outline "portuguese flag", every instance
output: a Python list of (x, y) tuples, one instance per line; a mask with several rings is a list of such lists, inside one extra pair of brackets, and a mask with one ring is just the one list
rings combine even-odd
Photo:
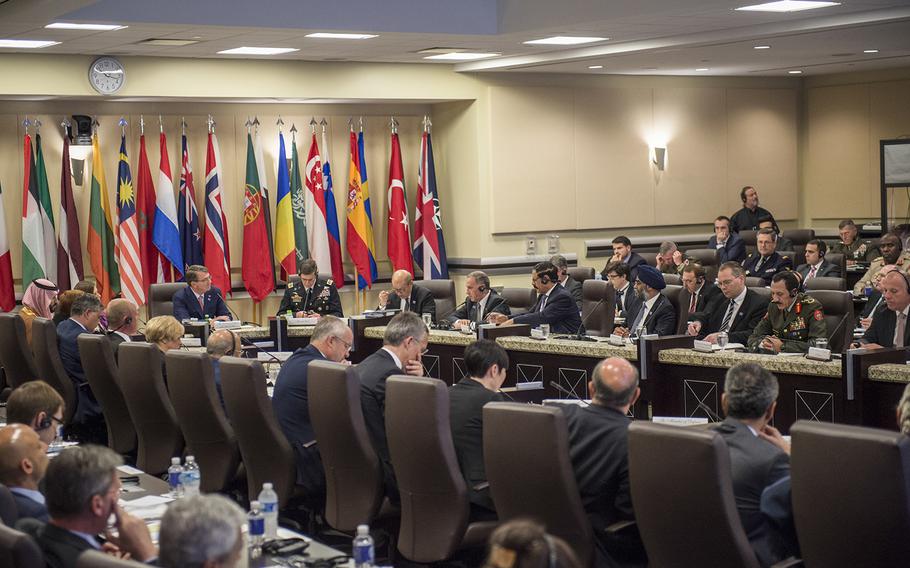
[(261, 187), (252, 139), (248, 132), (247, 143), (247, 159), (244, 204), (242, 267), (242, 277), (245, 286), (254, 302), (260, 302), (274, 290), (274, 272), (269, 252), (269, 237), (265, 217), (264, 198)]
[(97, 132), (92, 135), (92, 171), (90, 205), (90, 214), (87, 246), (92, 268), (103, 304), (107, 305), (110, 300), (118, 296), (120, 292), (120, 278), (114, 250), (115, 246), (114, 234), (112, 228), (109, 199), (104, 174), (99, 141)]

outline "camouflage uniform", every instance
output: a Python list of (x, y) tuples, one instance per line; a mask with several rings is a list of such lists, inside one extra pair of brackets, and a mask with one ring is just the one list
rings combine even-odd
[(767, 313), (753, 331), (748, 340), (749, 351), (758, 351), (761, 342), (765, 336), (772, 336), (782, 340), (781, 352), (808, 352), (808, 340), (818, 338), (827, 338), (827, 328), (821, 303), (808, 295), (799, 293), (789, 309), (782, 309), (773, 303), (769, 305)]
[[(856, 284), (853, 290), (854, 296), (863, 296), (865, 287), (874, 285), (875, 277), (882, 267), (887, 264), (882, 256), (879, 256), (872, 261), (868, 270), (865, 274)], [(901, 271), (907, 273), (910, 268), (910, 252), (903, 251), (895, 264), (898, 266)]]

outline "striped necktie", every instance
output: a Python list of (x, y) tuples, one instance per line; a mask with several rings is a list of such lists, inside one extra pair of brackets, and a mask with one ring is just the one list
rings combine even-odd
[(732, 322), (733, 317), (735, 310), (736, 305), (735, 300), (730, 300), (729, 305), (719, 331), (724, 332), (728, 331)]

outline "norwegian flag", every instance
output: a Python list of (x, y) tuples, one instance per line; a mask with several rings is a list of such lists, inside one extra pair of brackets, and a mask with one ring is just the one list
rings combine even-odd
[(421, 268), (425, 279), (448, 279), (447, 261), (441, 221), (430, 132), (425, 129), (421, 143), (421, 154), (418, 175), (418, 192), (415, 214), (413, 254), (415, 261)]
[(184, 266), (182, 272), (186, 274), (186, 268), (191, 265), (203, 265), (202, 237), (196, 205), (193, 175), (189, 157), (187, 139), (185, 132), (182, 136), (182, 163), (180, 179), (178, 212), (179, 228)]
[(388, 247), (388, 256), (392, 264), (393, 270), (405, 270), (413, 275), (414, 271), (411, 253), (411, 240), (408, 216), (407, 198), (405, 190), (403, 169), (398, 132), (393, 131), (391, 135), (391, 153), (389, 169), (388, 198), (388, 221), (387, 225)]
[(204, 257), (211, 276), (213, 285), (221, 290), (223, 294), (231, 295), (230, 262), (230, 251), (226, 217), (223, 205), (223, 182), (220, 169), (220, 153), (217, 138), (214, 132), (209, 132), (208, 141), (205, 172), (205, 218)]

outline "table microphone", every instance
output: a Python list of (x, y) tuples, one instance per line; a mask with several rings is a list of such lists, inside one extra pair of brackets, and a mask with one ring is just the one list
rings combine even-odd
[(572, 336), (569, 337), (574, 340), (581, 341), (596, 342), (597, 340), (591, 337), (582, 334), (582, 330), (584, 329), (584, 325), (588, 319), (605, 300), (604, 298), (601, 298), (595, 305), (589, 313), (582, 320), (576, 333)]
[(697, 402), (697, 406), (701, 409), (707, 414), (711, 421), (716, 422), (721, 422), (723, 421), (719, 415), (715, 413), (712, 409), (703, 402), (699, 400)]
[[(240, 340), (241, 344), (251, 347), (260, 353), (264, 353), (271, 359), (281, 365), (284, 363), (274, 355), (268, 351), (255, 344), (255, 343), (239, 334), (235, 334)], [(230, 307), (221, 295), (219, 294), (221, 298), (228, 310), (236, 319), (242, 323), (250, 323), (248, 322), (244, 322)]]
[(586, 406), (590, 404), (582, 399), (573, 391), (571, 391), (556, 382), (550, 382), (550, 386), (551, 386), (559, 392), (568, 396), (575, 400), (579, 401)]

